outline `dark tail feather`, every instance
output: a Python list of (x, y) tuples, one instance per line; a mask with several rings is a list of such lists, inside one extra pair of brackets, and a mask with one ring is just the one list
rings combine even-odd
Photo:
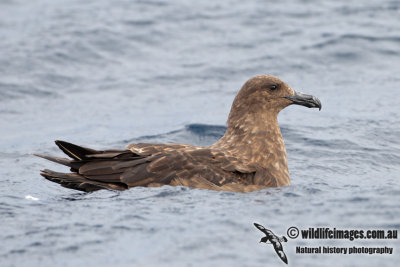
[(70, 157), (76, 160), (83, 160), (87, 159), (86, 155), (94, 154), (98, 154), (102, 152), (88, 148), (83, 147), (70, 143), (64, 141), (56, 140), (55, 142), (58, 147), (66, 154)]
[(91, 192), (103, 189), (123, 190), (127, 189), (126, 185), (119, 183), (106, 183), (90, 180), (81, 175), (74, 173), (60, 173), (46, 169), (42, 170), (40, 174), (45, 178), (51, 181), (59, 184), (64, 187), (81, 191), (87, 192)]
[(33, 153), (33, 155), (43, 158), (56, 163), (61, 164), (66, 166), (71, 167), (72, 171), (77, 171), (84, 163), (84, 161), (79, 161), (81, 162), (71, 160), (66, 158), (62, 158), (45, 155)]
[[(90, 192), (102, 189), (123, 190), (128, 188), (127, 184), (121, 182), (120, 176), (127, 167), (124, 167), (126, 163), (131, 160), (135, 162), (136, 159), (142, 158), (128, 150), (112, 150), (100, 151), (83, 147), (63, 141), (54, 141), (60, 149), (72, 159), (56, 157), (38, 154), (33, 155), (64, 165), (70, 167), (73, 173), (61, 173), (49, 170), (43, 170), (40, 174), (47, 179), (51, 181), (59, 184), (65, 187), (86, 192)], [(121, 164), (123, 168), (114, 170), (113, 166), (120, 166), (117, 164)], [(139, 159), (138, 165), (142, 163)], [(135, 164), (130, 164), (130, 166)]]

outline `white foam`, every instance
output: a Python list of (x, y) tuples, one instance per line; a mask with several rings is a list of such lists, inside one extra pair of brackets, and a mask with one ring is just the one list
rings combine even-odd
[(39, 198), (34, 197), (30, 195), (26, 195), (28, 196), (25, 196), (25, 199), (36, 201), (40, 200), (39, 199)]

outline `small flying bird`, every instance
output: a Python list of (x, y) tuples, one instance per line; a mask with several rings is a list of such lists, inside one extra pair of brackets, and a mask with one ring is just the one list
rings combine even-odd
[(126, 149), (108, 150), (96, 150), (80, 146), (63, 141), (56, 141), (57, 146), (70, 158), (61, 158), (45, 155), (34, 154), (70, 168), (71, 173), (61, 173), (46, 169), (41, 171), (41, 175), (47, 179), (68, 188), (88, 192), (104, 189), (123, 190), (138, 186), (149, 187), (154, 187), (166, 185), (238, 192), (248, 192), (270, 187), (288, 186), (290, 182), (285, 145), (281, 133), (277, 118), (279, 112), (292, 104), (321, 109), (321, 103), (316, 97), (295, 91), (287, 84), (275, 77), (268, 75), (259, 75), (248, 80), (239, 91), (233, 102), (227, 123), (227, 130), (223, 137), (212, 145), (203, 147), (184, 144), (167, 144), (145, 143), (129, 144)]
[(283, 249), (281, 242), (287, 242), (287, 238), (285, 236), (279, 237), (274, 234), (271, 230), (267, 229), (261, 225), (256, 223), (254, 223), (255, 227), (261, 231), (266, 235), (265, 237), (261, 238), (260, 243), (262, 242), (267, 244), (271, 244), (273, 245), (276, 252), (280, 259), (288, 265), (288, 261)]

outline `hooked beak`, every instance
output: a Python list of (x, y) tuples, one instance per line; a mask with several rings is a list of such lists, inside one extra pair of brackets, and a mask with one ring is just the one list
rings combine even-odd
[(319, 99), (311, 95), (308, 95), (300, 92), (294, 91), (294, 95), (293, 96), (289, 96), (283, 97), (292, 101), (292, 104), (295, 104), (305, 106), (309, 108), (319, 108), (320, 111), (322, 106)]

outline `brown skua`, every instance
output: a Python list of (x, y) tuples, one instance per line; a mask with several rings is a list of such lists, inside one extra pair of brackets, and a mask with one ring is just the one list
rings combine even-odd
[(278, 78), (268, 75), (259, 75), (248, 80), (243, 86), (235, 98), (228, 118), (226, 134), (213, 145), (203, 147), (181, 144), (157, 144), (141, 143), (128, 145), (126, 150), (96, 150), (79, 146), (62, 141), (55, 141), (59, 148), (72, 159), (35, 154), (38, 156), (70, 167), (71, 173), (61, 173), (43, 169), (40, 174), (50, 181), (58, 183), (65, 187), (87, 192), (103, 189), (124, 190), (138, 186), (149, 187), (167, 185), (239, 192), (248, 192), (269, 187), (289, 186), (290, 182), (285, 145), (281, 133), (277, 118), (279, 111), (292, 104), (302, 105), (311, 108), (321, 108), (321, 102), (313, 96), (297, 92)]

